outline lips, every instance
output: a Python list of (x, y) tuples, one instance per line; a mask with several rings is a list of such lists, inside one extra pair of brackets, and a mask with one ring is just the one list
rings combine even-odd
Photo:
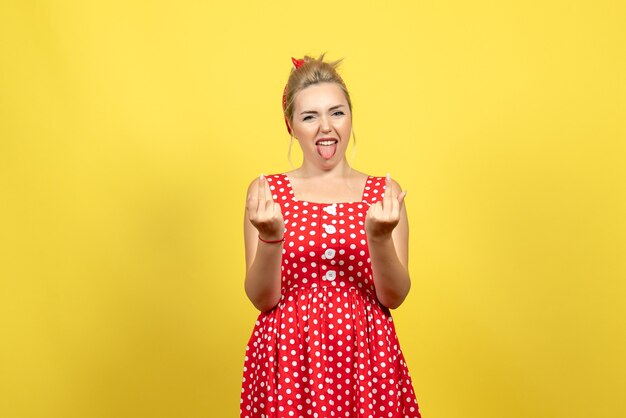
[(321, 138), (316, 141), (316, 148), (319, 155), (323, 158), (327, 160), (333, 157), (336, 152), (338, 140), (334, 138)]
[(318, 145), (326, 145), (324, 146), (335, 144), (339, 141), (335, 138), (329, 137), (325, 138), (322, 138), (317, 140), (315, 144)]

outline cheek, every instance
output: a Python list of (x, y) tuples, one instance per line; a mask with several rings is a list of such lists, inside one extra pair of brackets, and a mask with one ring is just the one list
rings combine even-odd
[(341, 130), (344, 134), (346, 136), (350, 135), (352, 126), (351, 121), (347, 121), (341, 123), (340, 128)]
[(296, 122), (293, 126), (293, 131), (296, 137), (300, 138), (304, 138), (310, 135), (311, 127), (305, 123)]
[(302, 125), (300, 128), (300, 138), (304, 139), (308, 139), (312, 137), (314, 138), (317, 134), (317, 129), (312, 127), (311, 125)]

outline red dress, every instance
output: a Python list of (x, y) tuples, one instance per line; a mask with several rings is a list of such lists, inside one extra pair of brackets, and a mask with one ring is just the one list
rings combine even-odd
[(284, 173), (266, 176), (275, 201), (280, 204), (285, 224), (285, 239), (282, 252), (281, 299), (272, 310), (260, 313), (246, 348), (240, 406), (240, 418), (326, 417), (371, 418), (421, 418), (408, 370), (398, 340), (390, 312), (376, 298), (365, 231), (365, 215), (370, 205), (383, 197), (386, 178), (369, 176), (360, 201), (328, 204), (296, 200), (288, 178)]

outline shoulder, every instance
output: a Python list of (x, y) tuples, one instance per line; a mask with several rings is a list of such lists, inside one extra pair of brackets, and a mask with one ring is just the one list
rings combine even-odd
[(353, 172), (352, 176), (352, 180), (354, 184), (363, 184), (364, 181), (366, 186), (370, 186), (371, 185), (373, 181), (377, 180), (377, 177), (370, 175), (367, 173), (359, 171), (355, 169), (352, 169)]

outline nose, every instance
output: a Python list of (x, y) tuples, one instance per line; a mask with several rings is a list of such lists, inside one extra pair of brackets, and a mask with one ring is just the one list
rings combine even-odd
[(321, 120), (320, 127), (323, 133), (324, 132), (330, 132), (332, 128), (329, 120), (327, 117), (322, 117)]

